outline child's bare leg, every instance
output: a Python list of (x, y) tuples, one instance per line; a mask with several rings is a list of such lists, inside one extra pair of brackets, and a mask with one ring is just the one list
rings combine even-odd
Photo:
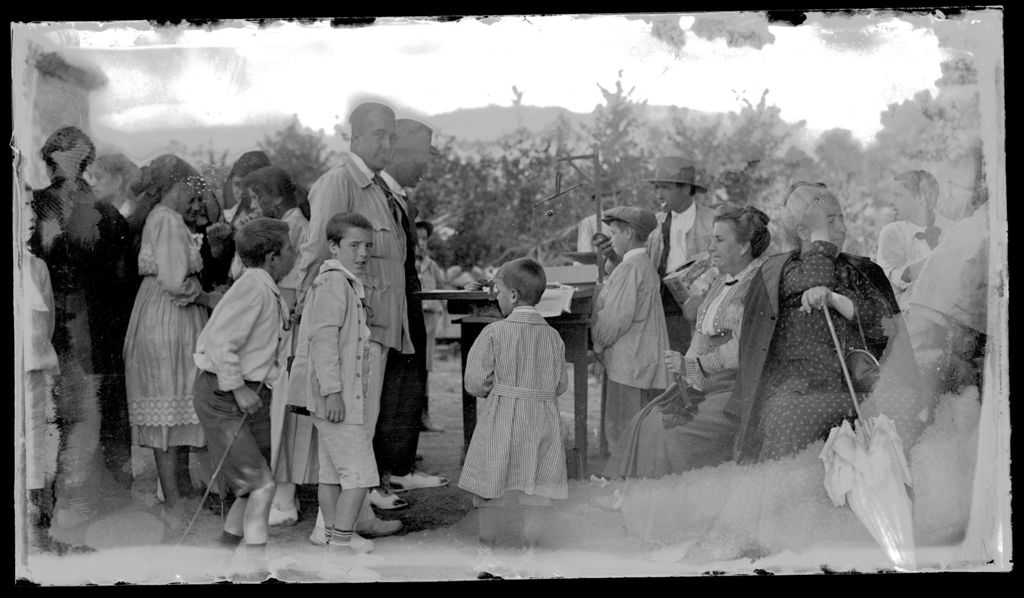
[(319, 516), (322, 517), (324, 529), (330, 539), (330, 532), (333, 528), (335, 519), (337, 503), (341, 492), (341, 486), (337, 484), (328, 484), (320, 483), (318, 486), (318, 506)]
[(268, 474), (264, 480), (264, 485), (250, 492), (244, 514), (244, 540), (246, 544), (266, 544), (267, 538), (268, 519), (275, 488), (275, 484)]
[(244, 497), (236, 497), (225, 518), (224, 527), (224, 532), (231, 534), (240, 538), (244, 535), (245, 512), (248, 504), (248, 496)]
[(296, 484), (288, 482), (278, 482), (276, 486), (273, 502), (273, 507), (279, 510), (286, 511), (295, 508), (295, 496)]
[(478, 538), (482, 547), (490, 549), (496, 545), (498, 535), (505, 512), (505, 507), (486, 506), (488, 507), (478, 507), (479, 523)]
[(177, 447), (169, 447), (168, 450), (161, 450), (153, 447), (153, 450), (158, 476), (164, 496), (164, 504), (167, 509), (173, 508), (176, 505), (180, 498), (178, 486), (178, 458)]
[(297, 515), (298, 507), (295, 498), (295, 494), (296, 484), (288, 482), (278, 482), (276, 488), (272, 504), (270, 519), (270, 525), (274, 525), (291, 524), (297, 522)]
[(523, 527), (525, 543), (528, 549), (532, 549), (537, 548), (547, 522), (548, 507), (540, 506), (523, 506)]
[(337, 547), (345, 547), (362, 552), (369, 551), (373, 546), (372, 542), (359, 536), (354, 530), (359, 514), (363, 506), (363, 502), (368, 490), (367, 488), (342, 488), (337, 498), (331, 533), (327, 545)]

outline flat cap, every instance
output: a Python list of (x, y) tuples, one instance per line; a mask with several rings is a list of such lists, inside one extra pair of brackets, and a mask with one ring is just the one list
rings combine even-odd
[(648, 210), (636, 207), (628, 206), (621, 206), (609, 209), (602, 214), (602, 221), (608, 223), (615, 221), (621, 221), (633, 226), (639, 230), (644, 239), (657, 227), (657, 220), (655, 214)]

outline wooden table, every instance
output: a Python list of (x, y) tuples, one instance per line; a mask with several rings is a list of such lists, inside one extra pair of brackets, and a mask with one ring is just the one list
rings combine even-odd
[[(568, 475), (573, 478), (585, 478), (587, 474), (587, 442), (588, 366), (594, 358), (590, 349), (589, 322), (596, 294), (594, 284), (575, 285), (576, 290), (573, 296), (569, 314), (546, 318), (547, 322), (558, 332), (565, 345), (565, 360), (573, 365), (574, 435), (574, 445), (568, 452)], [(420, 292), (415, 295), (423, 299), (447, 300), (448, 312), (454, 316), (463, 316), (459, 321), (461, 331), (460, 338), (463, 382), (468, 353), (478, 335), (486, 325), (502, 318), (496, 299), (492, 299), (487, 291), (450, 290)], [(476, 421), (476, 398), (465, 391), (463, 383), (462, 388), (463, 398), (464, 456), (471, 440)]]

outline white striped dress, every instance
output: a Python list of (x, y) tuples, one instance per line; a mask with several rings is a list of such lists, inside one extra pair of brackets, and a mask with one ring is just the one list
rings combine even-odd
[(567, 477), (557, 397), (567, 389), (564, 344), (558, 334), (532, 306), (516, 307), (506, 319), (490, 324), (483, 329), (469, 352), (465, 373), (465, 388), (471, 395), (488, 398), (479, 414), (458, 486), (484, 499), (499, 499), (508, 491), (518, 491), (528, 496), (556, 499), (568, 498)]

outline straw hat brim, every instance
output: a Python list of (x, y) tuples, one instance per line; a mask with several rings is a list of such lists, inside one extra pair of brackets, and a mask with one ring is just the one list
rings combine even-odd
[(663, 183), (687, 184), (691, 185), (697, 189), (697, 191), (702, 193), (707, 192), (707, 188), (702, 185), (696, 183), (692, 181), (676, 179), (652, 178), (650, 179), (643, 179), (647, 182), (652, 183), (664, 182)]

